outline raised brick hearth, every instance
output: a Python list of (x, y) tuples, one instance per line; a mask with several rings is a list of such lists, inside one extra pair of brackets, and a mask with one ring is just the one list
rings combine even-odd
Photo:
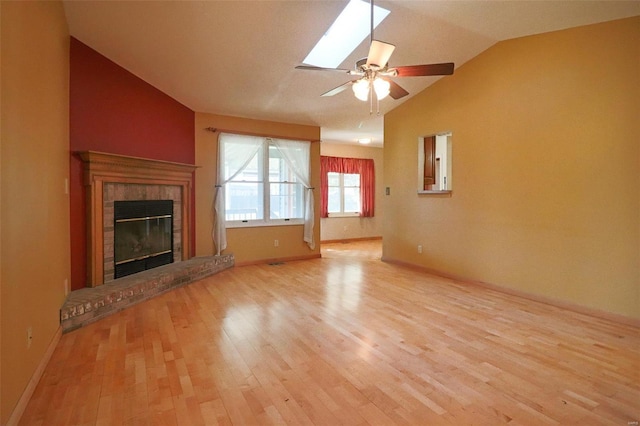
[(61, 325), (64, 332), (68, 332), (106, 317), (128, 307), (157, 295), (201, 279), (234, 266), (234, 258), (232, 254), (218, 256), (208, 257), (198, 257), (187, 260), (166, 265), (115, 280), (105, 285), (77, 290), (69, 294), (60, 312)]

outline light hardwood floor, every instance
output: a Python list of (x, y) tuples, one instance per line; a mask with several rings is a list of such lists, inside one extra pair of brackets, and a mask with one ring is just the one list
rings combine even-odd
[(234, 268), (142, 303), (82, 329), (63, 335), (20, 423), (25, 425), (216, 424), (439, 425), (553, 424), (628, 425), (640, 420), (640, 329), (580, 314), (379, 261), (379, 242), (323, 245), (323, 258), (275, 265), (258, 265)]

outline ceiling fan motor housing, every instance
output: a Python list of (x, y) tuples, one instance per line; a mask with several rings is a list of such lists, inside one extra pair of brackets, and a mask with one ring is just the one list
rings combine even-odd
[(366, 57), (356, 61), (355, 66), (356, 70), (357, 70), (361, 72), (366, 72), (367, 70), (380, 71), (386, 68), (387, 64), (383, 66), (378, 65), (380, 64), (370, 63), (367, 66), (367, 62), (368, 58)]

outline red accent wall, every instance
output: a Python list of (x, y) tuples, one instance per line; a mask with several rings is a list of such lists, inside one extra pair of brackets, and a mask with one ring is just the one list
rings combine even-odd
[[(195, 164), (195, 113), (191, 110), (79, 41), (72, 37), (70, 47), (70, 203), (71, 237), (71, 290), (85, 288), (87, 265), (85, 206), (82, 163), (73, 152), (89, 150), (161, 160)], [(195, 213), (191, 221), (191, 253), (195, 253)], [(192, 212), (195, 212), (195, 189), (192, 193)]]

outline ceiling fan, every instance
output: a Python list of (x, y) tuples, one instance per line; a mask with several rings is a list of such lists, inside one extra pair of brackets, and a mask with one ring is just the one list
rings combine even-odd
[(347, 82), (322, 94), (321, 96), (332, 96), (340, 93), (351, 86), (356, 97), (362, 101), (373, 100), (374, 93), (377, 100), (381, 100), (388, 95), (395, 99), (399, 99), (409, 94), (406, 90), (389, 78), (394, 77), (405, 77), (451, 75), (454, 70), (454, 63), (443, 63), (403, 66), (389, 67), (388, 62), (395, 48), (394, 45), (373, 39), (374, 21), (373, 17), (374, 9), (373, 0), (371, 0), (371, 14), (370, 45), (368, 56), (356, 62), (354, 69), (328, 68), (306, 65), (298, 65), (295, 69), (318, 71), (324, 71), (343, 72), (353, 76), (359, 76), (360, 78)]

